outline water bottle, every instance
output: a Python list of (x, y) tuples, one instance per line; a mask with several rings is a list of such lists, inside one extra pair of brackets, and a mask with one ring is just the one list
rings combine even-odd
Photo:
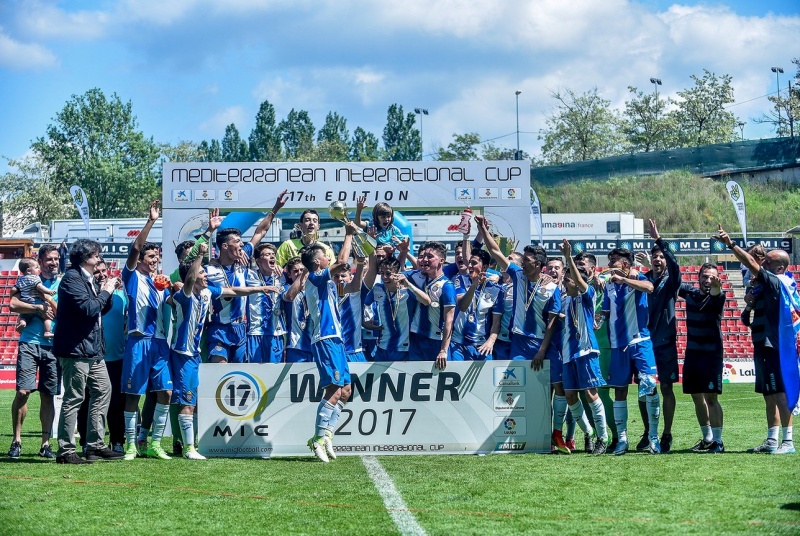
[(464, 209), (461, 215), (461, 220), (458, 226), (458, 231), (464, 235), (468, 235), (470, 232), (470, 226), (472, 215), (472, 210), (468, 207)]

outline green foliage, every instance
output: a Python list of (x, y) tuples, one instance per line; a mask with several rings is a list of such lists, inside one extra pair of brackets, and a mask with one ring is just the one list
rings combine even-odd
[(79, 96), (74, 95), (56, 116), (53, 124), (48, 126), (46, 136), (38, 138), (32, 146), (54, 177), (54, 186), (68, 192), (71, 185), (80, 185), (87, 194), (91, 218), (111, 218), (140, 216), (158, 193), (157, 183), (159, 147), (140, 132), (130, 102), (123, 103), (115, 93), (108, 100), (101, 90), (94, 88)]
[(340, 162), (347, 161), (350, 147), (349, 140), (349, 132), (346, 125), (346, 119), (335, 112), (329, 112), (326, 117), (325, 123), (319, 131), (317, 136), (316, 161), (321, 161)]
[[(663, 233), (710, 233), (716, 230), (717, 223), (721, 223), (726, 230), (737, 233), (739, 225), (730, 200), (725, 189), (725, 180), (705, 179), (687, 172), (673, 171), (657, 175), (615, 177), (607, 181), (577, 181), (563, 186), (549, 187), (533, 184), (541, 200), (543, 213), (633, 212), (639, 218), (656, 218)], [(800, 189), (796, 185), (750, 182), (742, 177), (735, 177), (745, 190), (749, 232), (782, 232), (796, 225), (795, 215), (800, 213)]]
[(800, 125), (800, 58), (796, 58), (791, 61), (796, 66), (796, 71), (794, 77), (794, 84), (790, 91), (787, 83), (785, 90), (782, 88), (779, 94), (769, 96), (768, 100), (773, 104), (774, 108), (763, 114), (760, 118), (754, 119), (755, 123), (764, 123), (771, 124), (777, 136), (784, 137), (798, 132)]
[(658, 97), (657, 93), (645, 93), (630, 85), (627, 90), (634, 95), (630, 101), (626, 101), (620, 124), (620, 129), (632, 151), (638, 152), (642, 151), (646, 152), (665, 149), (669, 148), (668, 143), (668, 133), (674, 127), (672, 118), (665, 113), (668, 100)]
[[(516, 149), (504, 148), (497, 147), (493, 142), (485, 142), (482, 147), (482, 159), (487, 161), (506, 160), (515, 160)], [(520, 160), (530, 160), (531, 156), (523, 150), (520, 150)]]
[(276, 124), (276, 116), (274, 106), (266, 100), (260, 104), (255, 120), (255, 126), (249, 137), (249, 142), (250, 160), (257, 162), (273, 162), (281, 160), (281, 144), (280, 133)]
[(413, 161), (422, 159), (422, 148), (420, 132), (414, 127), (416, 120), (414, 114), (410, 112), (405, 116), (402, 105), (392, 104), (387, 111), (387, 122), (383, 134), (384, 148), (387, 160), (394, 161)]
[(236, 126), (232, 123), (226, 127), (224, 136), (221, 141), (222, 161), (229, 162), (244, 162), (249, 160), (249, 151), (247, 141), (242, 139)]
[(620, 154), (622, 141), (616, 127), (618, 119), (616, 114), (610, 107), (610, 101), (602, 98), (596, 87), (581, 94), (577, 94), (570, 89), (551, 92), (552, 97), (557, 101), (554, 111), (545, 121), (546, 127), (539, 139), (543, 140), (542, 156), (546, 164), (552, 165), (605, 157)]
[(732, 77), (728, 74), (717, 77), (714, 73), (704, 69), (703, 77), (691, 76), (695, 86), (676, 93), (681, 99), (673, 102), (678, 107), (669, 114), (677, 128), (676, 133), (677, 139), (669, 147), (685, 147), (730, 142), (736, 138), (735, 133), (738, 120), (733, 113), (724, 109), (725, 105), (735, 102), (733, 88), (731, 84)]
[(382, 156), (379, 146), (379, 140), (373, 133), (365, 131), (362, 127), (357, 127), (350, 142), (350, 147), (348, 156), (350, 161), (376, 161), (381, 160)]
[(474, 132), (463, 134), (453, 134), (454, 140), (448, 144), (447, 148), (440, 147), (437, 151), (437, 159), (444, 161), (464, 161), (479, 160), (478, 147), (481, 143), (479, 134)]
[(303, 110), (299, 111), (292, 109), (285, 120), (281, 121), (278, 127), (284, 148), (284, 153), (288, 160), (299, 160), (308, 161), (313, 150), (314, 144), (313, 140), (314, 136), (315, 128), (307, 111)]
[(21, 229), (33, 222), (48, 224), (50, 220), (68, 218), (74, 211), (69, 192), (59, 185), (53, 173), (53, 169), (43, 162), (39, 154), (35, 153), (20, 160), (8, 160), (8, 166), (13, 169), (0, 177), (0, 196), (2, 200), (3, 231), (7, 232)]

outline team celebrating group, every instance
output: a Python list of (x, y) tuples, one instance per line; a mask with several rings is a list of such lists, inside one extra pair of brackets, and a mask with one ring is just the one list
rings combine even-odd
[[(324, 463), (336, 458), (333, 440), (342, 409), (351, 395), (349, 362), (433, 361), (440, 370), (451, 360), (527, 360), (536, 371), (548, 364), (552, 398), (552, 452), (567, 454), (576, 451), (575, 426), (583, 432), (586, 453), (624, 455), (628, 450), (628, 386), (637, 384), (644, 432), (635, 449), (658, 455), (672, 450), (672, 423), (676, 406), (673, 386), (679, 379), (675, 301), (685, 299), (687, 340), (683, 369), (683, 392), (691, 395), (702, 436), (691, 451), (722, 454), (723, 412), (718, 399), (722, 391), (723, 346), (720, 325), (726, 300), (716, 264), (702, 264), (697, 287), (682, 282), (679, 264), (651, 219), (648, 230), (656, 245), (646, 254), (619, 248), (608, 252), (608, 268), (598, 272), (593, 253), (574, 254), (566, 238), (560, 248), (563, 257), (549, 257), (541, 246), (526, 245), (521, 252), (503, 252), (484, 216), (466, 214), (459, 226), (464, 238), (455, 251), (455, 262), (447, 265), (445, 244), (425, 241), (412, 256), (410, 242), (393, 223), (393, 209), (383, 202), (373, 208), (371, 221), (362, 219), (366, 201), (361, 197), (338, 254), (318, 240), (319, 214), (311, 208), (300, 214), (299, 236), (276, 246), (261, 242), (288, 198), (284, 191), (256, 228), (250, 242), (243, 243), (240, 229), (220, 228), (224, 219), (214, 209), (204, 234), (175, 248), (179, 266), (169, 277), (159, 274), (160, 247), (146, 240), (159, 215), (158, 202), (152, 202), (146, 224), (133, 243), (120, 279), (109, 277), (96, 241), (78, 240), (68, 254), (77, 284), (59, 285), (56, 248), (40, 248), (41, 284), (49, 295), (57, 289), (58, 307), (13, 296), (11, 309), (27, 316), (20, 341), (11, 458), (20, 457), (20, 431), (38, 367), (43, 431), (40, 455), (65, 463), (87, 463), (99, 459), (171, 458), (160, 445), (169, 418), (175, 431), (173, 451), (193, 460), (205, 459), (197, 450), (196, 415), (199, 363), (316, 363), (323, 391), (309, 448)], [(790, 258), (784, 251), (744, 251), (719, 227), (717, 236), (752, 274), (743, 320), (752, 328), (757, 391), (765, 396), (768, 438), (751, 452), (794, 454), (791, 413), (781, 380), (776, 325), (781, 289), (795, 287), (786, 273)], [(65, 391), (58, 430), (59, 456), (50, 452), (48, 420), (53, 420), (52, 398), (63, 370)], [(367, 250), (354, 238), (367, 231), (375, 247)], [(76, 421), (84, 448), (84, 458), (77, 456), (75, 442)], [(107, 421), (111, 447), (103, 443)], [(216, 251), (209, 261), (212, 235)]]

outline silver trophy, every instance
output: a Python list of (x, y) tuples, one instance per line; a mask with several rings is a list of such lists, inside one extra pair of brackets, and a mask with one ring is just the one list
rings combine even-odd
[[(377, 245), (377, 241), (362, 230), (358, 229), (353, 237), (353, 249), (356, 257), (366, 257), (375, 252)], [(335, 201), (329, 205), (328, 212), (331, 218), (347, 225), (350, 221), (347, 214), (347, 207), (343, 202)]]

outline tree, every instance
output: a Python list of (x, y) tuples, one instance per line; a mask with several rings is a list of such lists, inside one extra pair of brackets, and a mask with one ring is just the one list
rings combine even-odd
[(160, 188), (157, 181), (159, 149), (151, 138), (147, 138), (139, 131), (130, 101), (124, 104), (115, 93), (108, 100), (100, 89), (94, 88), (79, 96), (73, 95), (49, 126), (45, 137), (38, 138), (32, 146), (56, 178), (54, 186), (68, 192), (71, 185), (80, 185), (87, 195), (90, 213), (94, 218), (108, 218), (140, 216), (145, 213), (151, 201), (160, 197)]
[(190, 141), (181, 141), (176, 144), (164, 143), (159, 143), (160, 159), (161, 163), (166, 162), (197, 162), (202, 161), (204, 154), (202, 146)]
[(767, 98), (773, 105), (774, 108), (765, 113), (759, 118), (752, 120), (757, 123), (762, 123), (771, 124), (778, 137), (793, 136), (796, 128), (795, 126), (800, 118), (800, 58), (796, 58), (791, 61), (796, 67), (796, 72), (794, 78), (794, 86), (789, 90), (788, 86), (785, 93), (782, 91), (775, 95), (771, 95)]
[(201, 156), (200, 161), (205, 162), (222, 162), (222, 153), (221, 146), (218, 140), (212, 139), (210, 143), (204, 140), (204, 141), (200, 143), (198, 150)]
[(617, 130), (618, 119), (615, 113), (610, 109), (610, 101), (601, 98), (596, 87), (579, 95), (569, 89), (551, 92), (551, 96), (557, 101), (554, 112), (546, 119), (544, 133), (539, 139), (544, 141), (542, 148), (543, 159), (548, 164), (558, 164), (612, 156), (621, 152), (621, 140)]
[(232, 123), (226, 127), (224, 136), (221, 141), (222, 161), (227, 162), (244, 162), (249, 160), (249, 151), (246, 140), (242, 139), (236, 126)]
[(260, 105), (256, 118), (255, 126), (249, 137), (250, 160), (258, 162), (273, 162), (282, 161), (280, 133), (276, 124), (276, 116), (274, 106), (266, 100)]
[(315, 129), (313, 124), (307, 111), (303, 110), (299, 111), (292, 109), (285, 120), (281, 121), (278, 127), (285, 154), (288, 160), (308, 160), (308, 156), (311, 155), (314, 147), (313, 141)]
[(416, 121), (413, 113), (404, 114), (402, 105), (392, 104), (389, 108), (387, 114), (387, 123), (384, 129), (383, 140), (387, 160), (394, 161), (410, 161), (422, 159), (422, 149), (420, 131), (414, 127)]
[(713, 73), (704, 69), (703, 77), (691, 76), (695, 84), (692, 88), (677, 92), (680, 100), (673, 102), (678, 107), (669, 114), (676, 127), (677, 141), (676, 146), (685, 147), (729, 142), (735, 139), (737, 120), (734, 114), (725, 109), (725, 105), (734, 103), (734, 94), (730, 75), (717, 76)]
[(53, 168), (46, 163), (38, 153), (34, 153), (19, 160), (8, 160), (8, 168), (17, 168), (0, 176), (0, 196), (3, 200), (2, 204), (3, 230), (18, 230), (33, 222), (49, 223), (53, 219), (68, 218), (74, 211), (70, 194), (57, 181)]
[(316, 153), (318, 161), (347, 161), (349, 149), (349, 132), (346, 126), (346, 119), (335, 112), (329, 112), (326, 117), (324, 125), (318, 132)]
[[(516, 149), (504, 148), (500, 148), (491, 142), (485, 142), (482, 147), (482, 159), (487, 161), (508, 160), (515, 160)], [(531, 158), (527, 152), (520, 150), (520, 160), (530, 160)]]
[(479, 159), (477, 147), (481, 143), (479, 134), (474, 132), (463, 134), (453, 134), (454, 140), (448, 144), (447, 148), (440, 147), (437, 151), (437, 159), (444, 161), (467, 161)]
[(365, 131), (362, 127), (357, 127), (350, 142), (349, 155), (349, 160), (362, 162), (367, 161), (376, 161), (381, 160), (381, 152), (379, 146), (379, 140), (373, 133)]
[(638, 152), (642, 151), (646, 152), (670, 148), (669, 135), (673, 127), (671, 119), (666, 113), (666, 107), (669, 101), (663, 98), (658, 98), (656, 93), (644, 93), (636, 88), (629, 86), (627, 90), (634, 95), (631, 100), (625, 102), (625, 106), (620, 123), (620, 129), (632, 151)]

